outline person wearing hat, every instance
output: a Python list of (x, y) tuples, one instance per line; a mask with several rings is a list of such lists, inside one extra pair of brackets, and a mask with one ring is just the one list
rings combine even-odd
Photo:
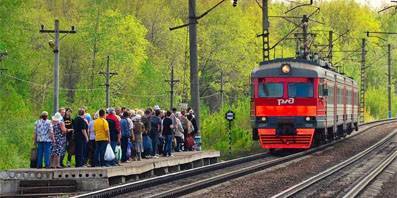
[(37, 145), (37, 168), (42, 168), (43, 166), (43, 157), (44, 159), (45, 168), (50, 168), (51, 145), (51, 142), (55, 142), (55, 141), (52, 124), (51, 123), (48, 119), (48, 112), (44, 111), (41, 114), (40, 119), (35, 122), (35, 142)]
[(62, 168), (60, 165), (60, 157), (64, 155), (66, 150), (65, 148), (66, 142), (66, 134), (67, 130), (63, 121), (62, 122), (63, 118), (61, 114), (62, 113), (57, 112), (53, 117), (52, 115), (52, 123), (55, 141), (52, 143), (51, 168)]

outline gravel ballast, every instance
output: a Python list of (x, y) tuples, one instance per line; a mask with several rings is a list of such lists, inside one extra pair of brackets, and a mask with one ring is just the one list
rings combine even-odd
[(213, 187), (193, 193), (185, 197), (253, 197), (269, 197), (318, 173), (349, 158), (380, 140), (396, 128), (397, 124), (393, 123), (374, 127), (359, 135), (336, 144), (323, 151), (309, 155), (303, 159), (296, 160), (267, 170), (229, 181)]

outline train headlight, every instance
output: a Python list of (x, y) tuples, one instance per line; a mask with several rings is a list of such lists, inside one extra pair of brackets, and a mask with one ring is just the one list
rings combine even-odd
[(305, 117), (306, 122), (307, 121), (310, 121), (312, 119), (309, 117)]
[(263, 122), (266, 122), (267, 120), (267, 118), (265, 117), (261, 117), (261, 119), (259, 119)]
[(282, 64), (281, 69), (281, 70), (283, 74), (287, 74), (290, 73), (291, 69), (291, 65), (289, 64)]

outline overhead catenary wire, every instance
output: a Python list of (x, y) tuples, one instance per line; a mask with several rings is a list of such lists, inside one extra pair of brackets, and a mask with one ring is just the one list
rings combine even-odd
[[(27, 83), (33, 86), (44, 88), (49, 88), (47, 87), (49, 86), (44, 83), (39, 83), (27, 80), (14, 76), (4, 73), (2, 75), (7, 77), (18, 81)], [(101, 90), (104, 88), (91, 88), (93, 89), (85, 88), (75, 88), (77, 89), (71, 88), (60, 88), (60, 90), (65, 91), (90, 91), (97, 90)]]

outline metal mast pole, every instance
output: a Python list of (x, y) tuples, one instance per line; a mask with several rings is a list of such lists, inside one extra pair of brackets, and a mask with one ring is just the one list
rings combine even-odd
[(59, 42), (60, 40), (59, 33), (68, 34), (76, 33), (74, 25), (73, 27), (72, 25), (71, 30), (60, 30), (59, 27), (59, 20), (55, 18), (54, 29), (55, 30), (46, 30), (44, 29), (44, 25), (41, 25), (40, 33), (54, 33), (55, 35), (55, 42), (53, 47), (54, 57), (54, 80), (53, 107), (53, 111), (54, 115), (58, 110), (59, 106)]
[(388, 44), (388, 83), (387, 87), (388, 91), (388, 118), (390, 119), (392, 117), (392, 113), (391, 98), (391, 44)]
[(359, 113), (360, 117), (360, 122), (363, 123), (364, 123), (365, 102), (365, 98), (366, 82), (366, 74), (365, 70), (366, 68), (365, 64), (366, 58), (366, 40), (364, 39), (362, 39), (362, 46), (361, 44), (362, 51), (361, 55), (362, 55), (360, 75), (361, 84), (360, 89), (360, 105), (359, 109), (360, 109)]
[(307, 15), (303, 15), (302, 23), (303, 35), (304, 54), (303, 54), (305, 59), (306, 59), (308, 54), (309, 54), (308, 43), (308, 19)]
[(269, 61), (270, 59), (270, 55), (269, 36), (269, 25), (268, 6), (268, 0), (262, 0), (262, 13), (263, 31), (263, 37), (262, 35), (263, 43), (263, 61)]
[(223, 70), (221, 73), (221, 80), (220, 84), (221, 82), (221, 87), (220, 91), (221, 95), (221, 109), (223, 107), (224, 99), (224, 83)]
[(110, 94), (109, 90), (110, 86), (110, 58), (111, 57), (107, 56), (107, 60), (106, 71), (105, 76), (106, 74), (106, 80), (105, 84), (106, 88), (106, 108), (109, 108), (110, 106)]
[(109, 108), (110, 106), (110, 78), (114, 75), (118, 75), (118, 73), (116, 72), (110, 72), (110, 56), (107, 56), (106, 72), (100, 72), (97, 74), (104, 75), (106, 79), (105, 85), (106, 89), (105, 88), (106, 94), (106, 108)]
[(329, 31), (329, 44), (328, 48), (329, 46), (328, 59), (331, 64), (332, 63), (333, 53), (333, 31)]
[(54, 28), (55, 38), (54, 57), (54, 87), (53, 100), (54, 98), (53, 105), (53, 112), (54, 114), (58, 111), (59, 107), (59, 21), (57, 18), (55, 21)]
[(198, 132), (197, 135), (200, 136), (200, 106), (199, 89), (198, 68), (197, 45), (197, 30), (196, 23), (197, 25), (196, 10), (196, 0), (189, 0), (189, 34), (190, 56), (190, 72), (191, 88), (190, 93), (191, 91), (191, 96), (192, 108), (193, 108), (196, 121), (197, 129)]

